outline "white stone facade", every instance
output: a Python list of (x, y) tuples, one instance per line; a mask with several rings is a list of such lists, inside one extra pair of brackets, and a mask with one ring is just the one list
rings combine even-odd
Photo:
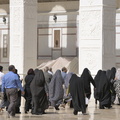
[[(34, 54), (30, 54), (30, 46), (35, 46), (32, 53), (36, 53), (38, 57), (38, 62), (39, 64), (39, 59), (43, 58), (53, 59), (60, 56), (67, 57), (74, 57), (78, 55), (78, 47), (80, 48), (79, 53), (79, 58), (80, 62), (79, 66), (81, 72), (85, 66), (89, 68), (94, 75), (98, 69), (107, 69), (113, 66), (120, 67), (119, 57), (120, 53), (118, 50), (119, 46), (119, 34), (117, 38), (117, 42), (116, 51), (114, 48), (115, 44), (114, 40), (115, 36), (113, 26), (115, 26), (114, 18), (116, 14), (115, 13), (115, 5), (114, 0), (104, 0), (102, 4), (102, 0), (98, 1), (94, 0), (81, 0), (81, 4), (79, 5), (79, 1), (73, 1), (45, 3), (37, 3), (38, 8), (37, 12), (37, 23), (35, 23), (36, 15), (33, 11), (34, 11), (34, 4), (30, 2), (34, 0), (26, 0), (27, 3), (22, 6), (18, 6), (21, 4), (15, 4), (17, 2), (11, 3), (11, 11), (16, 11), (10, 17), (12, 21), (14, 31), (9, 33), (9, 28), (10, 23), (9, 17), (9, 5), (4, 5), (0, 6), (0, 36), (1, 47), (0, 56), (1, 56), (0, 60), (0, 64), (7, 67), (5, 68), (6, 70), (10, 61), (10, 64), (15, 63), (15, 58), (19, 61), (14, 65), (19, 69), (21, 74), (24, 73), (26, 74), (26, 70), (30, 67), (35, 66), (30, 64), (36, 60), (31, 58), (37, 58)], [(7, 33), (8, 35), (8, 41), (13, 39), (10, 44), (10, 48), (13, 52), (12, 51), (12, 55), (17, 57), (12, 57), (4, 58), (3, 57), (2, 46), (3, 48), (3, 35)], [(54, 30), (60, 30), (61, 38), (60, 37), (62, 50), (53, 49)], [(5, 25), (3, 22), (3, 15), (5, 15), (7, 19), (7, 23)], [(35, 37), (36, 33), (31, 29), (35, 29), (35, 24), (37, 24), (37, 36)], [(55, 14), (58, 17), (56, 22), (52, 19)], [(80, 17), (82, 17), (79, 26), (79, 8), (80, 6)], [(116, 61), (116, 65), (114, 65), (115, 57), (115, 53), (117, 51)], [(37, 37), (37, 43), (32, 41), (32, 39)], [(1, 11), (2, 7), (6, 12)], [(9, 52), (9, 43), (8, 45), (8, 54)], [(25, 68), (20, 66), (24, 66), (26, 64)], [(80, 32), (80, 38), (79, 37), (79, 30)], [(28, 35), (29, 32), (32, 35)], [(9, 34), (11, 37), (13, 38), (9, 38)], [(14, 42), (15, 38), (17, 42)], [(27, 32), (27, 30), (31, 30)], [(79, 39), (81, 39), (79, 43)], [(19, 0), (22, 1), (24, 0)], [(117, 23), (118, 25), (118, 20)]]
[(11, 64), (15, 65), (21, 75), (27, 73), (27, 70), (30, 68), (36, 68), (37, 66), (37, 0), (17, 0), (10, 0), (10, 51), (9, 64)]
[(117, 3), (113, 0), (98, 0), (100, 1), (92, 0), (81, 0), (80, 3), (80, 14), (79, 18), (80, 22), (79, 30), (80, 28), (79, 37), (80, 42), (79, 45), (79, 69), (80, 73), (82, 72), (85, 67), (89, 68), (92, 73), (92, 74), (96, 74), (96, 73), (99, 69), (108, 70), (106, 69), (111, 69), (111, 67), (115, 66), (115, 20), (116, 8), (115, 3)]

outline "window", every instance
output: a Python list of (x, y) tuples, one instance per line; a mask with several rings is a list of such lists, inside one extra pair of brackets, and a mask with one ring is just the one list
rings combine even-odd
[(61, 46), (61, 42), (60, 38), (61, 40), (60, 34), (61, 36), (60, 30), (54, 30), (54, 33), (53, 42), (54, 40), (53, 44), (54, 48), (60, 48)]
[(7, 42), (8, 38), (6, 37), (8, 37), (5, 33), (3, 36), (3, 58), (7, 58), (8, 57), (7, 54), (8, 51), (7, 50), (8, 45), (7, 47)]

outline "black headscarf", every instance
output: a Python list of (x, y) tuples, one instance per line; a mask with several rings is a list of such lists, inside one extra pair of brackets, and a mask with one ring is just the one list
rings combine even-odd
[(32, 93), (36, 94), (40, 92), (42, 88), (43, 89), (44, 88), (45, 80), (43, 71), (38, 69), (34, 69), (36, 70), (34, 71), (35, 75), (32, 81), (30, 86), (31, 90), (31, 94)]
[(25, 87), (31, 88), (30, 87), (30, 85), (34, 77), (34, 72), (32, 68), (30, 69), (29, 69), (25, 78)]
[(117, 68), (113, 67), (111, 69), (111, 76), (113, 80), (115, 79), (116, 69)]
[(111, 70), (107, 70), (106, 73), (107, 78), (109, 82), (110, 82), (112, 78), (112, 74)]
[(49, 108), (48, 107), (48, 102), (47, 97), (44, 86), (45, 82), (44, 74), (42, 70), (35, 69), (34, 73), (35, 71), (35, 74), (34, 79), (32, 81), (30, 87), (32, 95), (32, 101), (33, 109), (32, 113), (34, 114), (43, 113), (45, 109)]
[(75, 74), (73, 74), (70, 80), (70, 93), (72, 97), (73, 104), (74, 110), (78, 111), (82, 111), (82, 113), (85, 113), (86, 111), (85, 102), (85, 98), (84, 85), (82, 84), (84, 84), (81, 78), (79, 77)]

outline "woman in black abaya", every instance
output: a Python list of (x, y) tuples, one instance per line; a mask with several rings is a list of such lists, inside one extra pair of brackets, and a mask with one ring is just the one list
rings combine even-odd
[(45, 86), (45, 80), (43, 71), (41, 70), (36, 69), (34, 72), (35, 72), (35, 74), (34, 78), (31, 83), (30, 87), (32, 95), (32, 105), (33, 109), (32, 110), (32, 114), (40, 115), (45, 113), (45, 109), (49, 108), (48, 107), (48, 102), (47, 97), (44, 86)]
[(105, 107), (110, 108), (111, 106), (111, 100), (110, 87), (109, 81), (106, 75), (106, 71), (102, 71), (101, 73), (99, 85), (98, 89), (99, 99), (99, 104), (100, 102), (99, 107), (100, 109), (104, 109)]
[(82, 79), (84, 83), (84, 87), (85, 93), (87, 98), (90, 99), (91, 95), (91, 90), (90, 83), (93, 83), (91, 84), (95, 87), (93, 88), (96, 88), (95, 83), (95, 82), (92, 77), (89, 70), (87, 69), (89, 68), (85, 68), (83, 71), (82, 75), (81, 76)]
[(95, 104), (96, 103), (97, 105), (97, 100), (99, 100), (98, 92), (98, 88), (100, 79), (100, 77), (102, 70), (99, 70), (97, 73), (97, 74), (94, 79), (96, 88), (94, 91)]
[(24, 96), (26, 101), (25, 102), (25, 112), (26, 114), (29, 110), (30, 108), (31, 110), (32, 105), (31, 107), (32, 96), (30, 88), (30, 85), (34, 77), (34, 71), (31, 67), (31, 69), (29, 69), (25, 78), (25, 95)]
[(83, 82), (80, 77), (79, 77), (75, 74), (73, 74), (70, 80), (70, 93), (72, 97), (73, 106), (74, 108), (74, 113), (73, 111), (74, 115), (77, 115), (78, 111), (82, 111), (83, 114), (87, 113), (86, 112), (85, 97), (84, 86)]
[(111, 101), (113, 105), (116, 97), (116, 94), (114, 86), (115, 79), (116, 69), (117, 68), (113, 67), (111, 69), (111, 78), (112, 76), (111, 85)]

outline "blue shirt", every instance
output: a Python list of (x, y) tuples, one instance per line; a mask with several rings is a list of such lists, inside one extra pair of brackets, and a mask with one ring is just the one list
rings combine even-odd
[(61, 71), (62, 78), (65, 79), (66, 75), (66, 73)]
[(2, 81), (2, 92), (4, 92), (4, 88), (20, 88), (21, 91), (25, 91), (23, 89), (19, 78), (18, 75), (11, 71), (9, 72), (3, 76)]

